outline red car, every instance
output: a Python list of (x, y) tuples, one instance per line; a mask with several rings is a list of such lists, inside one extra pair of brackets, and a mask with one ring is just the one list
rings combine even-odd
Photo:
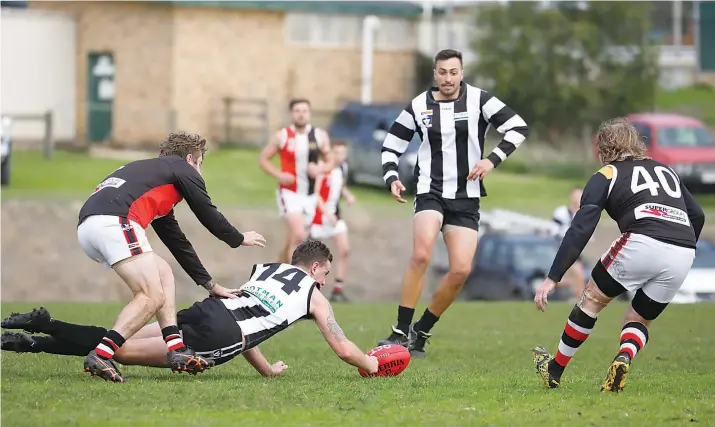
[(715, 186), (715, 138), (702, 122), (694, 118), (675, 114), (651, 113), (641, 113), (627, 116), (628, 120), (635, 126), (647, 145), (649, 155), (655, 160), (672, 167), (686, 184), (698, 186)]

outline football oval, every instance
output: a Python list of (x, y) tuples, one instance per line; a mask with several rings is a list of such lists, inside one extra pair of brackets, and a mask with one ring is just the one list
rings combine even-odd
[(411, 357), (408, 349), (403, 346), (395, 344), (377, 346), (365, 354), (368, 356), (375, 356), (378, 360), (378, 372), (372, 375), (359, 368), (357, 368), (362, 377), (385, 376), (396, 376), (403, 372), (410, 363)]

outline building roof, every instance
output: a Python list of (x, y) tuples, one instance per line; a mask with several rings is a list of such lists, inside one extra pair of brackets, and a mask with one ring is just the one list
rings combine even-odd
[[(410, 1), (278, 1), (214, 1), (210, 0), (198, 1), (185, 1), (173, 0), (170, 2), (177, 6), (190, 6), (259, 10), (287, 12), (322, 13), (331, 13), (388, 16), (409, 17), (415, 18), (420, 16), (423, 10), (420, 4)], [(443, 13), (443, 9), (435, 8), (432, 13)]]

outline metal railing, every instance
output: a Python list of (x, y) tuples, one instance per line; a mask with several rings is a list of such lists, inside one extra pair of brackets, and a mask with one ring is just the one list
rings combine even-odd
[(212, 110), (210, 119), (212, 140), (218, 141), (220, 145), (262, 146), (269, 138), (270, 133), (269, 124), (269, 106), (267, 100), (244, 98), (224, 97), (219, 108)]
[(48, 111), (44, 113), (29, 114), (29, 113), (16, 114), (10, 113), (3, 113), (3, 116), (10, 118), (13, 122), (24, 121), (40, 121), (44, 122), (44, 132), (42, 140), (43, 156), (46, 159), (51, 159), (53, 156), (55, 148), (55, 141), (53, 129), (53, 111)]

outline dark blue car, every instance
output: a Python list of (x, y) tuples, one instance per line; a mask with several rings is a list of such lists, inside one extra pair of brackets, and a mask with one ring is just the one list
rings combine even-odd
[[(460, 298), (467, 300), (532, 300), (536, 289), (543, 281), (558, 250), (560, 242), (552, 237), (528, 234), (505, 234), (489, 232), (481, 235), (478, 249), (474, 259), (471, 272), (466, 280)], [(440, 276), (448, 271), (448, 261), (446, 255), (446, 248), (439, 238), (431, 268), (433, 276)], [(550, 300), (567, 300), (570, 295), (570, 290), (564, 287), (559, 287), (550, 296)]]
[[(332, 140), (343, 140), (348, 144), (350, 151), (348, 159), (348, 182), (372, 186), (384, 187), (382, 168), (381, 153), (382, 144), (389, 128), (405, 106), (390, 104), (377, 104), (365, 105), (358, 103), (347, 103), (334, 117), (328, 129), (329, 134)], [(406, 152), (400, 157), (399, 168), (400, 179), (408, 190), (413, 192), (416, 185), (414, 172), (420, 140), (416, 134)]]

